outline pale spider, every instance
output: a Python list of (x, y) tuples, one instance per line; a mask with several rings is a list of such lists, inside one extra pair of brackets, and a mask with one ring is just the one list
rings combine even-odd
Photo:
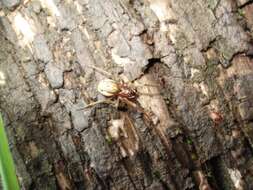
[[(94, 66), (90, 66), (94, 69), (100, 73), (104, 74), (102, 75), (107, 75), (108, 78), (99, 81), (97, 88), (98, 92), (109, 99), (94, 102), (89, 104), (83, 108), (81, 109), (84, 109), (93, 106), (97, 104), (104, 103), (113, 104), (117, 106), (115, 107), (118, 107), (120, 101), (121, 101), (134, 108), (138, 111), (143, 113), (145, 117), (149, 120), (150, 116), (150, 113), (148, 113), (138, 104), (137, 99), (139, 95), (139, 94), (136, 89), (139, 86), (149, 86), (158, 87), (158, 85), (148, 84), (137, 85), (133, 85), (133, 83), (125, 82), (123, 80), (117, 81), (110, 78), (113, 78), (111, 74), (101, 69)], [(116, 100), (116, 104), (112, 100), (112, 99)], [(140, 93), (143, 94), (145, 93)]]

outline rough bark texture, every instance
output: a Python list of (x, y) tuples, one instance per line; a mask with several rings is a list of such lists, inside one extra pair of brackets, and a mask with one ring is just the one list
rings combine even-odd
[[(17, 172), (22, 189), (97, 189), (143, 189), (147, 190), (160, 189), (182, 190), (187, 189), (206, 189), (249, 190), (253, 189), (253, 159), (252, 155), (253, 141), (253, 49), (251, 43), (253, 31), (253, 3), (249, 0), (98, 0), (1, 0), (0, 5), (0, 104), (16, 165)], [(124, 105), (117, 109), (111, 105), (99, 104), (84, 110), (78, 109), (92, 102), (103, 98), (96, 90), (97, 82), (106, 77), (94, 70), (93, 65), (113, 74), (118, 79), (124, 77), (136, 84), (153, 84), (155, 85), (138, 87), (138, 106), (153, 115), (150, 122), (142, 112), (128, 105)]]

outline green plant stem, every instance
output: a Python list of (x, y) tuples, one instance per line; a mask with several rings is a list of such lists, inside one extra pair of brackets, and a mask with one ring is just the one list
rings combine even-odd
[(0, 116), (0, 171), (2, 182), (4, 189), (5, 190), (18, 190), (20, 189), (19, 186), (15, 170), (14, 164), (11, 153), (9, 148), (7, 136), (5, 132), (3, 121), (1, 115)]

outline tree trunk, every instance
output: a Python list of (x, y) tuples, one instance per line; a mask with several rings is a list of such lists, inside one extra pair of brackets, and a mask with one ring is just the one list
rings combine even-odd
[[(0, 5), (0, 103), (16, 166), (17, 173), (22, 189), (60, 189), (64, 190), (81, 189), (112, 189), (116, 190), (139, 189), (151, 190), (162, 189), (179, 190), (190, 189), (253, 190), (253, 60), (253, 48), (251, 44), (253, 24), (253, 5), (251, 0), (143, 0), (136, 1), (126, 0), (23, 0), (1, 0)], [(100, 80), (107, 77), (105, 72), (111, 73), (116, 81), (126, 79), (131, 82), (131, 88), (135, 87), (139, 96), (137, 100), (126, 102), (121, 99), (118, 108), (111, 104), (96, 104), (85, 109), (80, 109), (91, 103), (105, 98), (97, 92), (96, 86)]]

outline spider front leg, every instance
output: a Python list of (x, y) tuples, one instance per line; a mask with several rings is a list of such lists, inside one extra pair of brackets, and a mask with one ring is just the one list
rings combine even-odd
[(89, 66), (87, 66), (93, 69), (104, 76), (105, 76), (110, 79), (115, 80), (115, 76), (112, 74), (108, 72), (103, 69), (100, 68), (93, 65)]
[(136, 83), (134, 84), (136, 89), (137, 89), (139, 95), (152, 96), (157, 96), (161, 95), (161, 93), (159, 89), (162, 87), (158, 84), (154, 84), (150, 83), (152, 84), (140, 83)]
[(94, 106), (98, 104), (107, 103), (105, 104), (110, 104), (114, 105), (115, 103), (115, 102), (109, 99), (104, 99), (106, 100), (101, 100), (94, 102), (91, 103), (83, 107), (78, 109), (79, 110), (83, 110)]

